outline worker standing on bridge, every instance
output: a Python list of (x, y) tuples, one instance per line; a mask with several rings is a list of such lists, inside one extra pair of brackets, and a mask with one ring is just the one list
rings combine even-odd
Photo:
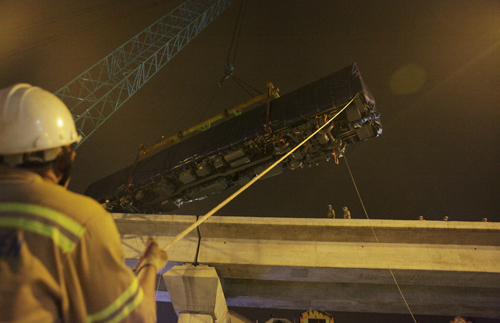
[(328, 210), (327, 217), (330, 218), (335, 218), (335, 212), (331, 205), (328, 205)]
[(346, 206), (344, 206), (343, 209), (343, 213), (344, 219), (351, 219), (351, 216), (350, 212)]
[(150, 240), (135, 273), (125, 266), (119, 235), (112, 217), (94, 200), (66, 190), (75, 153), (74, 148), (81, 138), (78, 134), (71, 114), (63, 102), (50, 92), (27, 84), (18, 84), (0, 91), (0, 322), (156, 322), (156, 307), (154, 294), (156, 273), (165, 266), (167, 257), (154, 240)]

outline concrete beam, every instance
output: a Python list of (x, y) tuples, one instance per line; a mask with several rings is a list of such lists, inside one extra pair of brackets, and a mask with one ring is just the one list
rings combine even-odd
[[(374, 231), (381, 243), (440, 244), (467, 245), (489, 245), (500, 246), (498, 235), (500, 231), (500, 223), (488, 222), (423, 221), (390, 220), (334, 219), (285, 218), (212, 216), (199, 227), (203, 238), (282, 240), (311, 241), (344, 242), (375, 242)], [(121, 233), (129, 233), (135, 235), (148, 235), (172, 237), (176, 235), (191, 224), (196, 221), (197, 217), (188, 215), (120, 214), (113, 214)], [(195, 230), (188, 237), (197, 237)]]
[[(200, 227), (201, 238), (197, 261), (215, 267), (222, 282), (228, 305), (298, 309), (313, 309), (333, 311), (408, 313), (389, 270), (391, 269), (414, 313), (433, 315), (458, 315), (500, 318), (500, 223), (468, 222), (373, 220), (253, 218), (244, 217), (212, 217)], [(137, 258), (148, 236), (155, 236), (162, 245), (173, 239), (176, 234), (197, 219), (193, 216), (135, 215), (114, 214), (123, 239), (126, 258)], [(196, 232), (178, 242), (168, 251), (170, 260), (191, 263), (195, 261), (198, 240)]]
[[(228, 306), (251, 307), (266, 308), (270, 302), (283, 309), (313, 309), (327, 311), (353, 311), (353, 308), (363, 312), (386, 312), (404, 314), (409, 314), (395, 284), (356, 284), (312, 282), (296, 282), (229, 279), (224, 281), (223, 287), (226, 295)], [(495, 318), (499, 318), (500, 292), (498, 288), (476, 288), (441, 286), (399, 285), (414, 314), (425, 315), (457, 315)]]

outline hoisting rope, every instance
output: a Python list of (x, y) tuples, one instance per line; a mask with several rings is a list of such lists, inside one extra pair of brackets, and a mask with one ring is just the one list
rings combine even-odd
[[(244, 0), (241, 0), (237, 18), (233, 32), (233, 34), (228, 53), (226, 64), (230, 64), (232, 65), (234, 64), (240, 37), (242, 28), (243, 21), (244, 5)], [(235, 41), (236, 39), (236, 44), (233, 51), (233, 47)], [(231, 54), (232, 50), (233, 52), (233, 56), (231, 59)]]
[[(346, 164), (352, 181), (359, 199), (367, 219), (370, 220), (358, 189), (350, 168), (347, 159), (345, 155), (344, 154), (344, 159)], [(393, 273), (392, 269), (388, 267), (388, 269), (395, 283), (404, 302), (414, 322), (417, 323), (417, 322), (407, 301)], [(370, 227), (376, 240), (377, 244), (381, 244), (380, 243), (373, 227), (371, 225)]]
[(139, 150), (134, 160), (129, 176), (125, 189), (125, 191), (129, 193), (131, 196), (135, 198), (135, 194), (133, 192), (130, 188), (131, 183), (134, 176), (139, 159), (139, 157), (141, 153), (144, 148), (144, 145), (140, 145)]
[(213, 93), (210, 100), (209, 101), (206, 106), (206, 107), (199, 120), (198, 123), (201, 123), (203, 121), (204, 117), (204, 116), (207, 112), (214, 101), (216, 96), (220, 89), (219, 85), (216, 90)]
[(248, 89), (243, 86), (244, 85), (249, 88), (251, 89), (260, 95), (261, 95), (264, 93), (246, 83), (240, 79), (233, 75), (231, 77), (234, 82), (238, 85), (246, 92), (252, 97), (255, 97)]
[[(228, 52), (226, 63), (224, 69), (225, 74), (218, 83), (218, 86), (221, 87), (223, 82), (227, 79), (233, 76), (234, 72), (234, 63), (239, 43), (240, 36), (242, 27), (243, 14), (244, 8), (244, 0), (241, 0), (239, 10), (232, 37), (230, 45)], [(233, 50), (233, 46), (236, 39), (236, 44)], [(232, 59), (231, 56), (232, 51), (233, 52)]]
[(270, 105), (272, 96), (271, 89), (271, 88), (268, 83), (267, 99), (266, 102), (267, 103), (266, 108), (266, 117), (265, 130), (268, 135), (271, 134), (272, 131), (269, 125), (270, 123)]
[(338, 112), (323, 125), (320, 127), (308, 137), (274, 163), (253, 179), (218, 205), (179, 234), (172, 240), (163, 246), (162, 249), (165, 250), (184, 237), (204, 222), (215, 213), (227, 204), (253, 184), (267, 173), (273, 168), (279, 164), (318, 133), (320, 131), (337, 117), (341, 113), (356, 99), (358, 95), (356, 95)]

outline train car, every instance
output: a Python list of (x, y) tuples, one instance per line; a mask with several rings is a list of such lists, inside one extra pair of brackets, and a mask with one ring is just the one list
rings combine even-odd
[(85, 194), (99, 201), (111, 212), (142, 213), (164, 213), (177, 209), (183, 204), (203, 199), (234, 186), (243, 186), (302, 142), (334, 116), (339, 115), (313, 137), (265, 175), (261, 179), (310, 166), (322, 160), (338, 159), (343, 156), (346, 147), (355, 143), (379, 136), (382, 132), (380, 116), (375, 107), (375, 100), (362, 79), (356, 64), (352, 65), (271, 101), (269, 107), (264, 104), (160, 151), (130, 167), (126, 168), (95, 182), (88, 187)]

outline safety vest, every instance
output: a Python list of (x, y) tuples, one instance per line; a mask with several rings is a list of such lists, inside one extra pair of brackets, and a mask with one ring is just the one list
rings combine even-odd
[[(16, 229), (31, 232), (51, 239), (55, 245), (59, 247), (64, 254), (73, 251), (85, 232), (85, 227), (65, 214), (43, 206), (28, 203), (0, 202), (0, 229)], [(114, 323), (122, 321), (130, 313), (141, 303), (144, 297), (143, 291), (134, 275), (128, 288), (105, 308), (87, 316), (87, 323)], [(4, 240), (10, 237), (0, 236), (0, 241), (4, 241), (0, 247), (0, 256), (10, 256), (15, 255), (20, 251), (11, 249), (16, 248), (20, 249), (21, 244), (20, 241), (9, 241), (15, 243), (10, 243)], [(11, 237), (17, 239), (17, 233)]]
[(0, 203), (0, 227), (15, 228), (33, 232), (49, 238), (66, 253), (73, 250), (85, 231), (85, 228), (77, 222), (61, 213), (45, 207), (33, 204), (19, 203)]

